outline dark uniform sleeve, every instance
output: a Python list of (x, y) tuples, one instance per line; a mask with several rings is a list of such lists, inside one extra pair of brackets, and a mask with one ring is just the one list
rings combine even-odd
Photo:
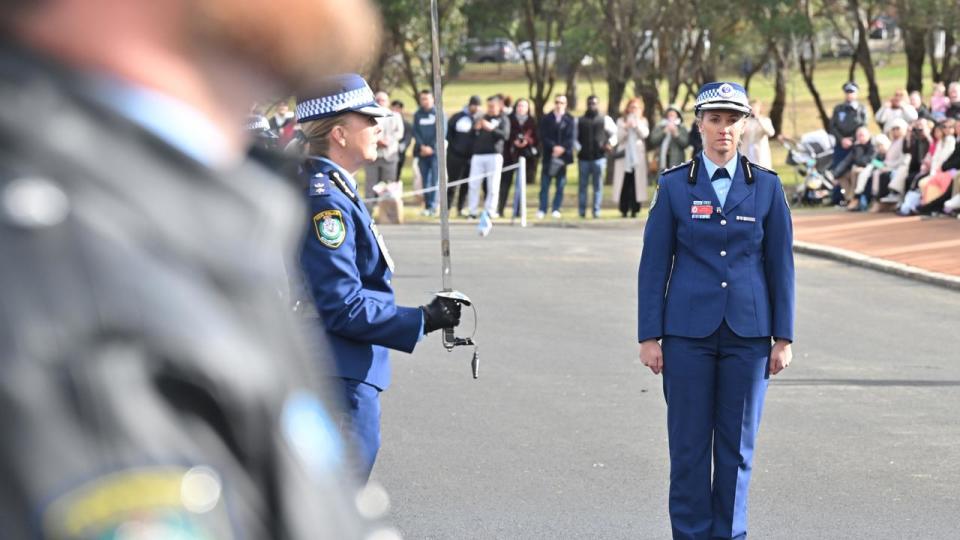
[(792, 246), (793, 242), (792, 221), (781, 182), (776, 179), (771, 208), (764, 222), (764, 267), (772, 313), (772, 329), (773, 337), (793, 341), (794, 335), (795, 293), (795, 272)]
[(661, 176), (645, 228), (642, 252), (638, 276), (639, 315), (638, 338), (639, 342), (662, 337), (666, 289), (672, 269), (675, 250), (677, 228), (668, 193), (668, 182)]
[[(183, 274), (172, 280), (132, 257), (109, 259), (124, 249), (71, 225), (34, 233), (0, 228), (0, 243), (13, 260), (0, 267), (0, 368), (0, 401), (3, 442), (0, 446), (0, 528), (2, 537), (71, 540), (120, 537), (120, 529), (138, 526), (170, 538), (359, 538), (359, 525), (340, 477), (336, 426), (311, 393), (303, 392), (287, 403), (296, 375), (305, 388), (311, 381), (292, 354), (296, 348), (276, 340), (268, 351), (265, 337), (283, 325), (271, 309), (246, 314), (225, 295), (196, 287)], [(240, 324), (258, 316), (260, 326)]]
[[(350, 339), (382, 346), (408, 353), (412, 352), (420, 337), (423, 312), (418, 308), (400, 307), (394, 303), (392, 291), (380, 291), (376, 294), (365, 288), (357, 266), (357, 238), (359, 234), (350, 216), (352, 208), (346, 206), (353, 203), (336, 195), (311, 197), (310, 229), (301, 254), (301, 263), (306, 281), (324, 326), (332, 333)], [(339, 212), (345, 229), (342, 242), (335, 247), (322, 243), (313, 220), (317, 215), (328, 211)]]

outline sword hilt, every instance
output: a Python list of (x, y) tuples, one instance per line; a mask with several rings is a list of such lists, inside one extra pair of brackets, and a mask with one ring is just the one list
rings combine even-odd
[(442, 343), (444, 347), (448, 352), (453, 350), (456, 346), (456, 337), (453, 328), (444, 328), (442, 336)]
[[(462, 338), (456, 336), (453, 328), (446, 328), (442, 330), (442, 345), (449, 353), (455, 348), (461, 346), (474, 346), (474, 353), (471, 362), (472, 371), (474, 380), (478, 378), (479, 355), (478, 347), (474, 341), (473, 336)], [(452, 290), (444, 290), (436, 293), (436, 296), (442, 297), (454, 300), (466, 306), (472, 306), (472, 302), (466, 295), (461, 292)]]

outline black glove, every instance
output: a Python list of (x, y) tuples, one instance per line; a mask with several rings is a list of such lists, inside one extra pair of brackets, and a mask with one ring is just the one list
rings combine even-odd
[(421, 307), (424, 317), (424, 333), (427, 334), (435, 330), (440, 329), (454, 328), (460, 324), (461, 310), (461, 305), (460, 301), (444, 297), (437, 296), (428, 304)]

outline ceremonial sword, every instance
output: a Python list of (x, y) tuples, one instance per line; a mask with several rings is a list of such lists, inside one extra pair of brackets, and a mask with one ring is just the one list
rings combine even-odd
[[(436, 295), (455, 300), (467, 306), (473, 306), (476, 316), (476, 308), (465, 294), (453, 289), (453, 279), (450, 250), (449, 210), (447, 192), (448, 177), (447, 179), (445, 139), (442, 112), (443, 108), (440, 63), (438, 1), (431, 0), (432, 67), (435, 102), (435, 126), (436, 134), (435, 153), (437, 157), (438, 173), (438, 195), (440, 204), (441, 254), (442, 290)], [(443, 346), (448, 352), (459, 346), (475, 346), (471, 363), (473, 378), (478, 379), (479, 357), (479, 349), (472, 337), (460, 338), (455, 335), (454, 328), (443, 329), (442, 340)]]

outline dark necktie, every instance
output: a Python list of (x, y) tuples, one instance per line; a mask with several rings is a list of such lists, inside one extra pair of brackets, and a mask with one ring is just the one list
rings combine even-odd
[(720, 179), (729, 178), (729, 174), (726, 168), (721, 167), (716, 170), (713, 175), (711, 181), (715, 181)]

